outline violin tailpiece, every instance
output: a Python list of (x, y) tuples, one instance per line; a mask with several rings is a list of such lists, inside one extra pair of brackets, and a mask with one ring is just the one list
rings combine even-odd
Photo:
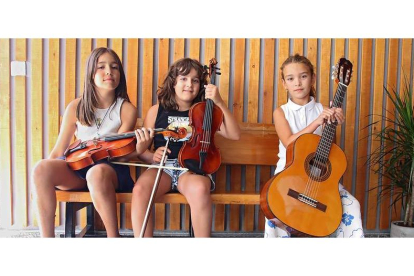
[(188, 159), (184, 160), (185, 167), (189, 169), (191, 171), (199, 175), (205, 175), (206, 173), (200, 168), (200, 164), (198, 160), (194, 159)]

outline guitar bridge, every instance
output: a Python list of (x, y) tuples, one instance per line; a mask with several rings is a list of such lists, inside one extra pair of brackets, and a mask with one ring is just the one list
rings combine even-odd
[(298, 196), (298, 200), (309, 205), (313, 207), (316, 207), (318, 202), (315, 200), (303, 194), (299, 194)]
[(326, 212), (327, 206), (320, 202), (310, 197), (291, 189), (289, 189), (288, 194), (288, 196), (292, 197), (306, 204), (323, 212)]

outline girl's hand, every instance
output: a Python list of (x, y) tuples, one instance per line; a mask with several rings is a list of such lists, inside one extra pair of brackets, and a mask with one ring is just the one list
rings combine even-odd
[(142, 154), (146, 149), (148, 149), (151, 144), (152, 140), (153, 136), (154, 138), (154, 133), (153, 129), (150, 129), (143, 128), (135, 130), (136, 140), (137, 138), (136, 150), (138, 155)]
[(213, 100), (213, 102), (217, 105), (223, 102), (223, 101), (220, 95), (218, 87), (212, 84), (207, 84), (209, 85), (204, 85), (205, 89), (205, 98)]
[(334, 116), (336, 120), (338, 123), (338, 125), (340, 125), (344, 123), (345, 119), (342, 108), (337, 108), (336, 107)]
[[(161, 161), (162, 156), (166, 147), (159, 147), (154, 153), (153, 157), (153, 161), (157, 163), (160, 163)], [(171, 150), (167, 148), (167, 156), (170, 152), (171, 154)]]
[(343, 123), (345, 119), (344, 117), (342, 108), (338, 108), (334, 107), (332, 108), (324, 108), (324, 110), (323, 111), (315, 121), (316, 121), (318, 125), (322, 125), (325, 123), (330, 124), (335, 122), (339, 123), (337, 124), (339, 125)]
[(319, 126), (324, 124), (326, 123), (330, 124), (334, 121), (335, 117), (335, 115), (334, 117), (335, 112), (334, 108), (324, 108), (324, 109), (322, 112), (315, 121)]

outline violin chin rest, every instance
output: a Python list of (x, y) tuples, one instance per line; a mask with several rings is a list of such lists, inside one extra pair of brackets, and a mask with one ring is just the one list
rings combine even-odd
[(199, 161), (194, 159), (187, 159), (185, 160), (184, 161), (185, 167), (196, 174), (201, 175), (205, 175), (207, 174), (203, 170), (199, 168)]

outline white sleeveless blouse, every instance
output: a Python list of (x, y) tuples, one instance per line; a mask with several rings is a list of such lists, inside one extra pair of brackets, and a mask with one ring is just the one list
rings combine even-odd
[(95, 121), (91, 126), (82, 125), (78, 120), (76, 123), (76, 130), (75, 134), (76, 138), (82, 140), (82, 141), (89, 140), (111, 134), (117, 134), (119, 129), (121, 125), (121, 118), (120, 113), (122, 104), (125, 100), (122, 98), (117, 98), (115, 105), (110, 107), (106, 109), (96, 109), (95, 116), (98, 121), (102, 119), (99, 131)]
[[(314, 98), (311, 96), (311, 101), (305, 105), (300, 105), (296, 104), (289, 99), (287, 103), (281, 106), (284, 113), (285, 117), (289, 124), (292, 134), (299, 132), (313, 122), (320, 114), (323, 110), (323, 107), (321, 103), (316, 103)], [(281, 141), (279, 141), (279, 151), (278, 155), (279, 159), (276, 166), (275, 174), (276, 174), (283, 170), (285, 166), (286, 162), (286, 149)], [(315, 134), (322, 135), (322, 127), (320, 126), (313, 132)]]

